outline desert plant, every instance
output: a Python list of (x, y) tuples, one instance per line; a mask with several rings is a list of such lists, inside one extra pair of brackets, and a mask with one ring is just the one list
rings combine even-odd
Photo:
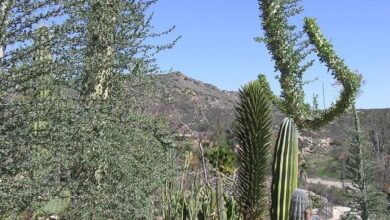
[[(33, 60), (32, 67), (40, 71), (37, 76), (37, 80), (31, 80), (27, 87), (33, 92), (25, 92), (25, 98), (28, 97), (29, 104), (34, 108), (39, 109), (40, 106), (44, 105), (53, 100), (54, 97), (51, 97), (53, 93), (53, 84), (54, 78), (51, 71), (52, 65), (52, 59), (50, 43), (50, 33), (47, 27), (43, 26), (36, 30), (36, 36), (34, 36), (34, 44), (37, 49), (33, 55)], [(33, 129), (36, 135), (40, 131), (45, 129), (48, 123), (45, 119), (45, 111), (41, 109), (36, 111), (37, 115), (37, 121), (33, 123)]]
[(266, 184), (267, 174), (269, 169), (271, 133), (271, 103), (268, 99), (268, 97), (258, 82), (252, 82), (243, 87), (239, 92), (239, 101), (236, 107), (236, 111), (234, 125), (234, 135), (239, 146), (237, 150), (237, 164), (238, 168), (237, 175), (237, 184), (236, 197), (242, 213), (245, 219), (261, 219), (266, 215), (268, 208)]
[(309, 198), (307, 192), (307, 191), (300, 189), (296, 189), (292, 194), (291, 200), (290, 211), (290, 220), (305, 220), (305, 212), (309, 207)]
[[(102, 1), (96, 0), (68, 1), (56, 0), (22, 1), (8, 0), (0, 2), (0, 133), (0, 218), (16, 219), (22, 212), (32, 216), (38, 212), (59, 212), (61, 218), (72, 219), (142, 219), (150, 217), (157, 190), (163, 187), (165, 182), (173, 176), (168, 167), (168, 147), (162, 140), (171, 140), (167, 125), (163, 120), (144, 115), (140, 110), (143, 103), (122, 89), (113, 89), (115, 84), (120, 88), (138, 83), (130, 75), (146, 75), (156, 70), (153, 54), (174, 45), (150, 45), (148, 39), (161, 35), (152, 33), (148, 9), (157, 1), (129, 0)], [(114, 18), (118, 22), (107, 22)], [(39, 38), (50, 36), (50, 40)], [(104, 10), (96, 11), (99, 7)]]
[(362, 220), (375, 219), (388, 219), (386, 194), (380, 191), (374, 177), (375, 167), (375, 158), (372, 151), (372, 148), (368, 142), (366, 137), (360, 126), (360, 122), (357, 110), (353, 106), (352, 110), (354, 122), (354, 136), (353, 143), (350, 149), (350, 156), (347, 162), (347, 166), (348, 176), (352, 181), (353, 188), (347, 192), (347, 198), (349, 198), (348, 205), (352, 208), (350, 214), (357, 214)]
[(181, 182), (174, 181), (168, 182), (162, 195), (163, 209), (162, 217), (166, 220), (180, 219), (197, 220), (204, 220), (208, 219), (213, 220), (241, 220), (236, 203), (233, 197), (223, 191), (224, 187), (222, 178), (219, 174), (215, 175), (217, 179), (215, 187), (213, 187), (205, 183), (198, 173), (194, 175), (189, 168), (189, 164), (192, 159), (192, 153), (186, 152), (185, 164), (183, 166), (183, 170), (181, 180)]
[[(158, 44), (150, 39), (161, 37), (171, 33), (174, 27), (160, 33), (154, 33), (152, 25), (152, 16), (149, 12), (150, 8), (159, 0), (112, 0), (108, 1), (94, 0), (85, 0), (81, 1), (67, 0), (64, 4), (68, 6), (69, 17), (64, 24), (64, 29), (69, 30), (64, 35), (63, 47), (70, 47), (68, 51), (64, 51), (62, 55), (67, 56), (66, 62), (62, 63), (74, 74), (78, 74), (79, 78), (78, 85), (83, 96), (95, 99), (100, 98), (104, 100), (115, 95), (121, 87), (122, 78), (123, 74), (134, 76), (141, 76), (145, 73), (151, 73), (157, 71), (154, 55), (168, 48), (172, 48), (178, 38), (165, 44)], [(77, 47), (68, 44), (70, 42), (78, 42)]]
[(288, 219), (292, 192), (297, 188), (298, 174), (298, 131), (292, 119), (288, 118), (285, 118), (279, 131), (275, 149), (272, 170), (272, 182), (271, 195), (272, 199), (271, 212), (271, 219), (276, 220), (283, 220)]
[(233, 174), (235, 170), (235, 157), (234, 152), (231, 147), (226, 143), (220, 142), (218, 143), (207, 150), (205, 155), (211, 164), (219, 171), (229, 175)]
[[(261, 12), (262, 26), (265, 34), (264, 38), (257, 39), (265, 43), (275, 63), (275, 70), (280, 72), (279, 80), (282, 90), (281, 98), (276, 96), (270, 91), (264, 76), (260, 76), (259, 80), (269, 97), (277, 107), (289, 117), (282, 126), (279, 135), (283, 134), (292, 135), (288, 132), (282, 132), (287, 122), (293, 127), (295, 127), (294, 122), (298, 128), (306, 128), (317, 129), (327, 124), (348, 110), (354, 101), (361, 82), (361, 78), (347, 67), (344, 63), (342, 59), (337, 56), (332, 46), (329, 42), (322, 34), (313, 18), (305, 18), (304, 32), (301, 32), (307, 34), (308, 39), (302, 39), (303, 34), (296, 32), (296, 27), (289, 24), (288, 21), (289, 17), (294, 16), (301, 13), (303, 9), (298, 5), (299, 0), (258, 0)], [(296, 187), (296, 183), (298, 163), (298, 143), (297, 132), (295, 128), (291, 131), (293, 136), (284, 141), (285, 137), (278, 136), (284, 142), (278, 141), (275, 151), (273, 174), (271, 218), (275, 220), (287, 219), (291, 193)], [(307, 57), (314, 51), (318, 57), (320, 62), (325, 64), (335, 79), (342, 85), (343, 89), (336, 103), (331, 106), (327, 109), (319, 112), (308, 104), (304, 102), (305, 95), (303, 87), (306, 82), (303, 81), (303, 75), (313, 64), (315, 60), (306, 61)], [(280, 145), (292, 146), (286, 149)]]
[[(314, 18), (305, 18), (304, 33), (308, 35), (308, 39), (302, 40), (302, 34), (296, 32), (296, 27), (288, 24), (288, 18), (301, 13), (303, 9), (298, 6), (299, 0), (259, 0), (259, 4), (261, 12), (262, 26), (265, 34), (265, 38), (258, 38), (259, 41), (264, 41), (275, 63), (275, 69), (280, 72), (279, 80), (282, 90), (281, 98), (273, 96), (274, 102), (281, 111), (285, 113), (294, 120), (298, 128), (318, 128), (327, 124), (345, 112), (352, 104), (355, 98), (361, 82), (360, 77), (349, 69), (342, 59), (338, 57), (329, 41), (322, 35), (318, 26)], [(303, 80), (303, 75), (314, 62), (313, 60), (305, 63), (305, 60), (313, 50), (319, 58), (320, 62), (325, 64), (335, 79), (342, 85), (343, 89), (339, 98), (332, 106), (318, 114), (312, 114), (312, 108), (308, 104), (304, 102), (304, 94), (303, 87), (305, 83)], [(314, 48), (308, 48), (311, 44)]]

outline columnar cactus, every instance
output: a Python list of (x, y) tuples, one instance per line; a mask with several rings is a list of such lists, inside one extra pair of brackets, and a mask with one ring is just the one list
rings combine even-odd
[(290, 220), (305, 220), (305, 212), (306, 210), (309, 206), (309, 198), (307, 194), (307, 191), (300, 189), (296, 189), (293, 193), (292, 195), (290, 209)]
[(292, 119), (288, 118), (285, 118), (279, 132), (275, 148), (273, 165), (272, 170), (272, 186), (271, 191), (272, 195), (271, 218), (273, 220), (287, 220), (289, 216), (289, 210), (292, 192), (297, 188), (298, 166), (298, 131)]

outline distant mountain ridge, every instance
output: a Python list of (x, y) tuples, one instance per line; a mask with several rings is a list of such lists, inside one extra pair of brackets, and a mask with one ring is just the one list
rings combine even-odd
[[(162, 116), (169, 120), (173, 127), (179, 132), (186, 133), (190, 128), (201, 140), (211, 140), (215, 139), (217, 132), (222, 130), (230, 134), (234, 117), (234, 107), (238, 99), (238, 92), (220, 90), (216, 86), (193, 79), (180, 72), (173, 72), (175, 73), (152, 75), (152, 81), (154, 86), (151, 105), (151, 114)], [(352, 139), (351, 133), (353, 129), (352, 117), (350, 113), (346, 114), (329, 125), (317, 131), (310, 131), (304, 130), (300, 131), (300, 146), (304, 157), (310, 167), (316, 167), (311, 169), (307, 172), (316, 176), (321, 174), (321, 169), (328, 170), (325, 172), (335, 173), (333, 177), (338, 178), (339, 167), (342, 156), (347, 154), (347, 148), (350, 144)], [(383, 177), (390, 182), (390, 108), (388, 109), (359, 109), (360, 117), (363, 130), (367, 133), (368, 137), (379, 157), (388, 157), (388, 176)], [(273, 116), (273, 129), (276, 135), (278, 128), (285, 116), (274, 107)], [(386, 158), (382, 159), (386, 162)]]
[[(200, 132), (213, 131), (218, 127), (219, 122), (229, 127), (234, 117), (234, 106), (238, 99), (238, 92), (221, 90), (214, 86), (189, 77), (180, 72), (172, 72), (174, 73), (154, 75), (155, 92), (154, 96), (156, 101), (154, 104), (161, 107), (164, 113), (167, 113), (171, 122), (175, 122), (174, 118), (180, 115), (183, 122), (191, 124), (202, 123), (203, 121), (196, 120), (208, 120), (208, 126), (199, 126), (195, 129)], [(390, 136), (390, 108), (385, 109), (360, 109), (361, 121), (364, 129), (373, 130), (379, 134)], [(348, 113), (320, 131), (322, 134), (336, 138), (345, 138), (344, 133), (348, 127), (352, 127), (352, 122)], [(284, 117), (282, 113), (274, 108), (274, 120), (275, 126), (279, 125)], [(172, 112), (173, 108), (178, 112)]]
[[(234, 107), (238, 100), (238, 92), (220, 90), (216, 86), (193, 79), (180, 72), (166, 74), (152, 75), (152, 90), (149, 113), (167, 118), (176, 132), (192, 137), (196, 135), (197, 139), (204, 141), (211, 145), (219, 133), (226, 132), (230, 136), (232, 129), (232, 123), (234, 119)], [(351, 113), (347, 113), (329, 125), (316, 131), (306, 130), (301, 130), (299, 139), (301, 152), (301, 159), (306, 165), (306, 172), (310, 177), (321, 178), (341, 179), (343, 167), (343, 162), (348, 156), (348, 149), (352, 142), (353, 120)], [(385, 189), (390, 195), (390, 108), (388, 109), (358, 109), (362, 129), (366, 132), (368, 139), (371, 143), (378, 161), (382, 164), (378, 171), (378, 182), (381, 182)], [(275, 108), (273, 112), (273, 129), (275, 136), (285, 115)]]

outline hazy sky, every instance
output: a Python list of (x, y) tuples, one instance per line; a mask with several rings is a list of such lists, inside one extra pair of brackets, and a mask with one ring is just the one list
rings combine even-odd
[[(276, 76), (270, 56), (264, 45), (254, 41), (254, 37), (262, 35), (257, 0), (160, 0), (152, 9), (154, 13), (154, 24), (157, 30), (163, 30), (172, 25), (176, 25), (176, 32), (166, 39), (171, 39), (178, 35), (184, 36), (172, 50), (164, 52), (158, 56), (158, 61), (163, 71), (173, 70), (182, 72), (193, 78), (215, 85), (221, 89), (230, 90), (237, 90), (242, 85), (257, 78), (258, 73), (266, 74), (275, 93), (280, 93), (279, 83), (273, 78)], [(303, 0), (302, 4), (305, 9), (303, 16), (316, 17), (323, 32), (333, 44), (338, 55), (343, 58), (352, 70), (356, 70), (363, 75), (365, 82), (357, 102), (358, 108), (390, 108), (390, 0)], [(310, 103), (314, 94), (319, 94), (321, 108), (323, 93), (322, 85), (325, 84), (325, 103), (326, 107), (338, 97), (339, 88), (335, 87), (333, 79), (323, 66), (318, 63), (306, 73), (306, 80), (319, 79), (305, 87), (307, 99)], [(302, 19), (296, 19), (298, 27), (302, 28)]]

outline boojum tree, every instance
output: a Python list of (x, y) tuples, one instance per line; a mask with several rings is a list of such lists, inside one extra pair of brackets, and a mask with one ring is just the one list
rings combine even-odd
[[(258, 40), (264, 42), (275, 63), (275, 70), (279, 72), (279, 81), (282, 89), (282, 93), (280, 97), (274, 95), (270, 89), (265, 77), (260, 76), (259, 79), (265, 89), (268, 90), (269, 97), (278, 108), (288, 116), (292, 127), (316, 129), (326, 125), (347, 111), (353, 103), (355, 99), (361, 83), (361, 77), (357, 74), (353, 72), (335, 52), (334, 48), (321, 32), (314, 18), (305, 18), (304, 23), (303, 32), (297, 32), (296, 27), (288, 23), (288, 19), (292, 16), (299, 14), (304, 10), (299, 5), (299, 0), (259, 0), (259, 7), (261, 11), (262, 26), (265, 34), (264, 38), (258, 38)], [(285, 151), (283, 145), (289, 146), (289, 142), (298, 143), (298, 134), (293, 139), (284, 141), (285, 136), (281, 135), (277, 141), (276, 151), (273, 164), (273, 181), (271, 191), (272, 195), (271, 219), (276, 220), (284, 220), (289, 218), (289, 206), (291, 198), (291, 194), (297, 186), (295, 179), (298, 178), (296, 171), (289, 173), (289, 179), (294, 179), (289, 181), (280, 181), (280, 174), (289, 169), (296, 170), (288, 167), (298, 167), (297, 160), (289, 161), (295, 164), (289, 164), (285, 162), (293, 158), (297, 158), (298, 145), (295, 146), (297, 149), (290, 151)], [(305, 95), (303, 87), (305, 83), (303, 80), (304, 73), (314, 64), (314, 60), (307, 61), (309, 55), (314, 52), (318, 57), (320, 62), (326, 66), (331, 74), (342, 87), (340, 95), (336, 102), (328, 108), (314, 114), (310, 105), (304, 102)], [(306, 39), (303, 39), (304, 34), (308, 35)], [(283, 126), (279, 133), (283, 134)]]
[[(308, 39), (302, 39), (302, 33), (296, 33), (296, 27), (288, 24), (288, 18), (301, 13), (302, 8), (298, 6), (299, 0), (259, 0), (259, 4), (261, 12), (262, 26), (266, 37), (257, 39), (267, 44), (266, 45), (272, 58), (275, 62), (275, 70), (280, 72), (279, 81), (282, 89), (282, 93), (280, 97), (273, 96), (274, 102), (280, 110), (292, 118), (299, 128), (308, 128), (315, 129), (323, 126), (329, 123), (347, 111), (350, 107), (355, 99), (361, 83), (361, 77), (352, 71), (336, 53), (332, 45), (321, 32), (314, 18), (305, 18), (303, 32), (307, 34)], [(309, 105), (304, 102), (304, 87), (303, 75), (314, 62), (313, 60), (306, 62), (305, 61), (308, 56), (313, 51), (318, 56), (321, 63), (325, 64), (331, 74), (342, 87), (340, 95), (336, 102), (327, 109), (324, 109), (319, 116), (312, 118)]]

